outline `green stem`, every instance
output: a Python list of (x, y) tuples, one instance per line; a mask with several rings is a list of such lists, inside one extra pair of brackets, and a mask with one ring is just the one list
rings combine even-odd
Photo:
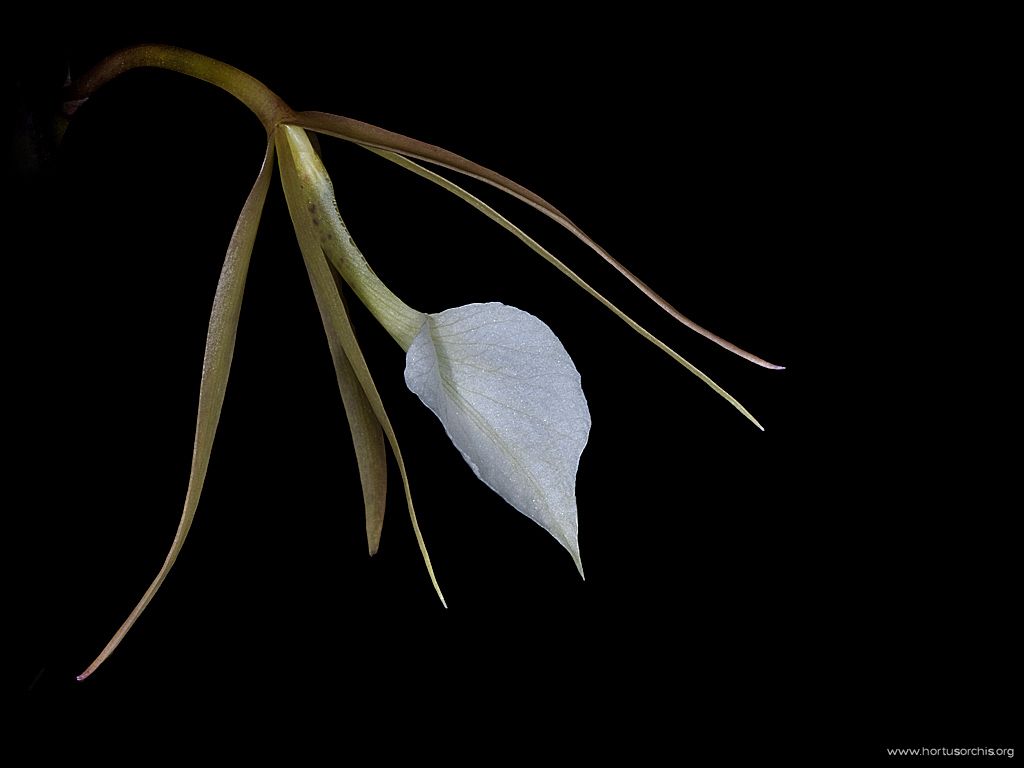
[(293, 189), (286, 188), (291, 214), (297, 231), (301, 228), (312, 233), (324, 254), (357, 296), (402, 348), (407, 351), (427, 318), (424, 314), (408, 306), (389, 289), (374, 272), (355, 243), (338, 211), (332, 183), (322, 163), (314, 150), (304, 129), (289, 125), (282, 125), (277, 135), (284, 138), (278, 161), (294, 169), (297, 183)]
[(137, 68), (157, 68), (178, 72), (210, 83), (228, 92), (248, 107), (261, 121), (269, 134), (281, 122), (294, 117), (294, 111), (273, 92), (253, 77), (227, 64), (181, 48), (163, 45), (141, 45), (120, 51), (105, 58), (71, 85), (64, 109), (70, 114), (85, 100), (106, 83), (127, 71)]

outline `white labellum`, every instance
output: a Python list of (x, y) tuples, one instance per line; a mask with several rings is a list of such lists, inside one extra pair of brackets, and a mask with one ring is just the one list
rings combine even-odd
[(407, 352), (405, 379), (408, 386), (435, 413), (475, 474), (511, 505), (544, 528), (568, 550), (583, 575), (579, 552), (575, 482), (580, 456), (586, 444), (592, 422), (580, 382), (580, 376), (564, 347), (548, 326), (529, 313), (498, 303), (470, 304), (428, 316)]

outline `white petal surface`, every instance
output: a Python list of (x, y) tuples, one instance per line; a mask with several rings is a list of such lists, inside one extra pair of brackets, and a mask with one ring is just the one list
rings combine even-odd
[(588, 439), (591, 421), (579, 374), (565, 349), (549, 327), (529, 313), (499, 303), (471, 304), (429, 316), (407, 352), (405, 375), (407, 385), (438, 416), (451, 439), (478, 477), (518, 510), (547, 530), (569, 551), (580, 570), (575, 482), (580, 456)]

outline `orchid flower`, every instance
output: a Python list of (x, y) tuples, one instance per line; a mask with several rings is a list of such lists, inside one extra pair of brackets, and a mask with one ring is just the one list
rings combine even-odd
[(543, 198), (501, 175), (446, 150), (350, 118), (318, 112), (295, 112), (257, 80), (225, 64), (179, 48), (147, 45), (127, 49), (104, 60), (71, 87), (64, 109), (70, 115), (100, 86), (124, 72), (139, 67), (164, 68), (204, 80), (234, 95), (255, 113), (266, 129), (267, 143), (262, 165), (232, 234), (214, 298), (206, 344), (189, 484), (179, 525), (163, 565), (135, 608), (79, 680), (89, 677), (117, 647), (160, 588), (180, 552), (197, 510), (225, 394), (250, 257), (276, 158), (291, 219), (325, 329), (355, 449), (362, 487), (369, 554), (378, 549), (385, 509), (386, 446), (390, 446), (400, 472), (410, 518), (427, 571), (440, 600), (445, 603), (415, 514), (406, 462), (349, 319), (342, 291), (352, 291), (406, 353), (405, 381), (435, 415), (476, 475), (518, 510), (548, 531), (570, 554), (582, 576), (575, 492), (577, 466), (590, 433), (591, 417), (575, 365), (553, 331), (534, 315), (499, 303), (478, 303), (428, 314), (409, 307), (377, 277), (352, 238), (337, 208), (332, 184), (309, 134), (327, 134), (356, 144), (448, 190), (518, 238), (638, 333), (695, 375), (760, 428), (753, 416), (720, 386), (619, 309), (511, 221), (449, 179), (420, 164), (424, 162), (481, 180), (532, 206), (580, 239), (668, 314), (715, 343), (765, 368), (781, 368), (738, 348), (696, 324), (668, 304)]

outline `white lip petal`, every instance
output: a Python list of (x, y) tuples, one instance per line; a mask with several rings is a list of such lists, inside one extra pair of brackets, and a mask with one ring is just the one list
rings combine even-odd
[(470, 304), (429, 316), (408, 350), (405, 374), (406, 384), (435, 413), (475, 474), (519, 511), (543, 527), (569, 551), (581, 573), (575, 488), (577, 467), (592, 424), (579, 375), (569, 355), (549, 327), (529, 313), (499, 303)]

